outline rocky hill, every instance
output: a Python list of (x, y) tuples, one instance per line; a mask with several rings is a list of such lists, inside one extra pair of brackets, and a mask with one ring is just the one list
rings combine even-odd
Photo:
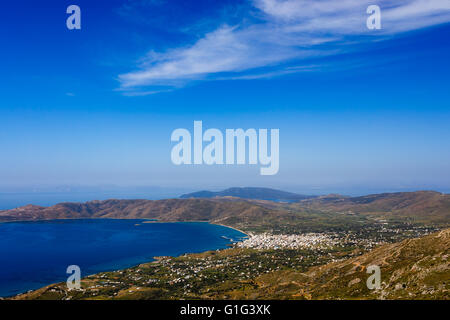
[[(349, 299), (450, 299), (450, 229), (446, 229), (424, 237), (413, 239), (408, 239), (401, 242), (382, 246), (358, 257), (313, 268), (304, 273), (298, 273), (294, 271), (283, 271), (261, 276), (257, 281), (258, 285), (257, 293), (253, 298)], [(368, 290), (366, 283), (368, 277), (367, 266), (378, 265), (381, 271), (381, 289)]]
[(205, 221), (226, 223), (228, 221), (243, 221), (252, 220), (263, 221), (268, 218), (273, 220), (277, 217), (286, 217), (293, 214), (278, 210), (273, 210), (257, 205), (242, 201), (221, 201), (202, 199), (177, 199), (155, 200), (114, 200), (96, 201), (91, 201), (84, 203), (62, 203), (49, 207), (45, 207), (30, 205), (14, 209), (0, 211), (0, 221), (26, 221), (58, 219), (101, 218), (146, 219), (156, 219), (160, 221)]
[(357, 213), (371, 215), (389, 218), (407, 218), (419, 222), (450, 223), (450, 195), (432, 191), (418, 191), (416, 192), (386, 193), (369, 195), (357, 197), (345, 197), (336, 195), (324, 196), (313, 199), (304, 200), (295, 205), (297, 209), (310, 209), (328, 212)]

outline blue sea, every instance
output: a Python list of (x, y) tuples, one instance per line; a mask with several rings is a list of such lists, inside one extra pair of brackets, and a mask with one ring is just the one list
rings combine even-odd
[(42, 206), (51, 206), (63, 202), (83, 202), (95, 200), (120, 199), (142, 199), (155, 200), (169, 198), (177, 198), (179, 194), (172, 192), (121, 192), (72, 192), (67, 192), (0, 192), (0, 210), (4, 210), (11, 209), (31, 204)]
[(183, 254), (226, 248), (231, 241), (236, 241), (246, 236), (242, 233), (226, 227), (199, 222), (185, 223), (142, 223), (146, 220), (96, 219), (84, 219), (80, 220), (57, 220), (37, 222), (20, 222), (0, 223), (0, 296), (9, 296), (35, 289), (57, 282), (66, 281), (67, 277), (66, 270), (69, 265), (78, 265), (81, 269), (82, 276), (100, 272), (126, 268), (145, 262), (152, 261), (154, 256), (175, 256)]

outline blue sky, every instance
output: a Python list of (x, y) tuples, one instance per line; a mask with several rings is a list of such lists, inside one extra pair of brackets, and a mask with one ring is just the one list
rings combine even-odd
[[(123, 0), (97, 1), (18, 1), (4, 3), (0, 12), (1, 65), (0, 92), (0, 148), (1, 152), (0, 186), (101, 185), (187, 187), (192, 189), (234, 186), (269, 186), (310, 193), (342, 192), (347, 193), (425, 189), (450, 192), (450, 60), (450, 3), (442, 0), (372, 1), (347, 0), (343, 1), (268, 0), (230, 1)], [(259, 176), (259, 166), (175, 166), (170, 162), (171, 132), (177, 128), (192, 128), (194, 120), (202, 120), (205, 128), (280, 128), (280, 170), (276, 176)], [(79, 4), (82, 14), (82, 30), (67, 30), (65, 9), (71, 4)], [(367, 30), (365, 9), (371, 3), (381, 7), (382, 30)]]

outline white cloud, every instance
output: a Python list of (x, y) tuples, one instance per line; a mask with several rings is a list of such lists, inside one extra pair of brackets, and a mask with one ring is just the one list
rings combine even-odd
[[(156, 86), (179, 87), (191, 80), (236, 79), (252, 79), (294, 72), (283, 67), (278, 70), (267, 72), (251, 72), (263, 67), (275, 67), (280, 64), (313, 56), (333, 54), (340, 50), (347, 50), (346, 42), (354, 42), (358, 36), (375, 34), (377, 39), (403, 32), (444, 23), (450, 21), (450, 0), (411, 0), (399, 1), (385, 0), (379, 1), (359, 0), (253, 0), (254, 13), (259, 20), (253, 24), (235, 26), (223, 25), (216, 30), (208, 33), (193, 44), (158, 53), (152, 52), (145, 58), (136, 71), (120, 75), (121, 88), (124, 92), (136, 90), (143, 87)], [(382, 30), (375, 32), (366, 28), (366, 9), (371, 4), (377, 4), (381, 7), (382, 21)], [(329, 44), (325, 48), (320, 44)]]
[(117, 90), (123, 92), (123, 95), (133, 97), (145, 96), (152, 95), (165, 92), (169, 92), (173, 90), (170, 89), (165, 89), (167, 90), (155, 90), (147, 91), (125, 90)]

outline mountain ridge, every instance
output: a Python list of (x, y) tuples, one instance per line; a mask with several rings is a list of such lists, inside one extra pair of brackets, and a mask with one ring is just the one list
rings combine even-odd
[(179, 197), (183, 199), (188, 198), (204, 198), (227, 197), (236, 197), (246, 199), (271, 200), (300, 200), (312, 198), (316, 196), (304, 195), (270, 188), (252, 187), (235, 187), (215, 192), (206, 190), (185, 194), (184, 194)]
[(319, 210), (329, 212), (347, 212), (368, 215), (383, 216), (388, 213), (392, 217), (404, 218), (407, 217), (413, 218), (419, 221), (424, 219), (442, 223), (450, 222), (450, 194), (446, 194), (434, 191), (417, 191), (413, 192), (402, 192), (374, 194), (355, 197), (319, 197), (312, 199), (303, 200), (298, 203), (298, 209)]
[(346, 216), (354, 214), (384, 218), (407, 220), (427, 223), (429, 222), (447, 225), (450, 220), (450, 195), (431, 191), (419, 191), (417, 192), (389, 193), (378, 194), (356, 197), (348, 197), (332, 195), (306, 199), (290, 202), (280, 202), (264, 200), (235, 198), (236, 197), (194, 198), (151, 200), (140, 199), (132, 200), (123, 200), (115, 199), (90, 201), (83, 203), (67, 202), (48, 207), (29, 205), (13, 209), (0, 211), (0, 222), (15, 221), (28, 221), (58, 219), (96, 218), (149, 219), (155, 219), (168, 222), (173, 221), (203, 221), (227, 223), (235, 225), (237, 223), (244, 224), (248, 222), (277, 222), (277, 218), (286, 221), (301, 221), (305, 216), (310, 214), (323, 215), (329, 214)]
[(241, 220), (263, 218), (269, 215), (273, 217), (280, 215), (288, 215), (288, 213), (277, 210), (273, 210), (254, 204), (242, 201), (221, 201), (210, 199), (176, 199), (154, 200), (123, 200), (111, 199), (101, 201), (97, 200), (80, 203), (65, 202), (48, 207), (29, 205), (13, 209), (0, 211), (0, 222), (17, 221), (30, 221), (60, 219), (105, 218), (136, 219), (154, 219), (165, 222), (190, 221), (205, 221), (214, 222), (217, 220), (224, 222), (229, 218)]

